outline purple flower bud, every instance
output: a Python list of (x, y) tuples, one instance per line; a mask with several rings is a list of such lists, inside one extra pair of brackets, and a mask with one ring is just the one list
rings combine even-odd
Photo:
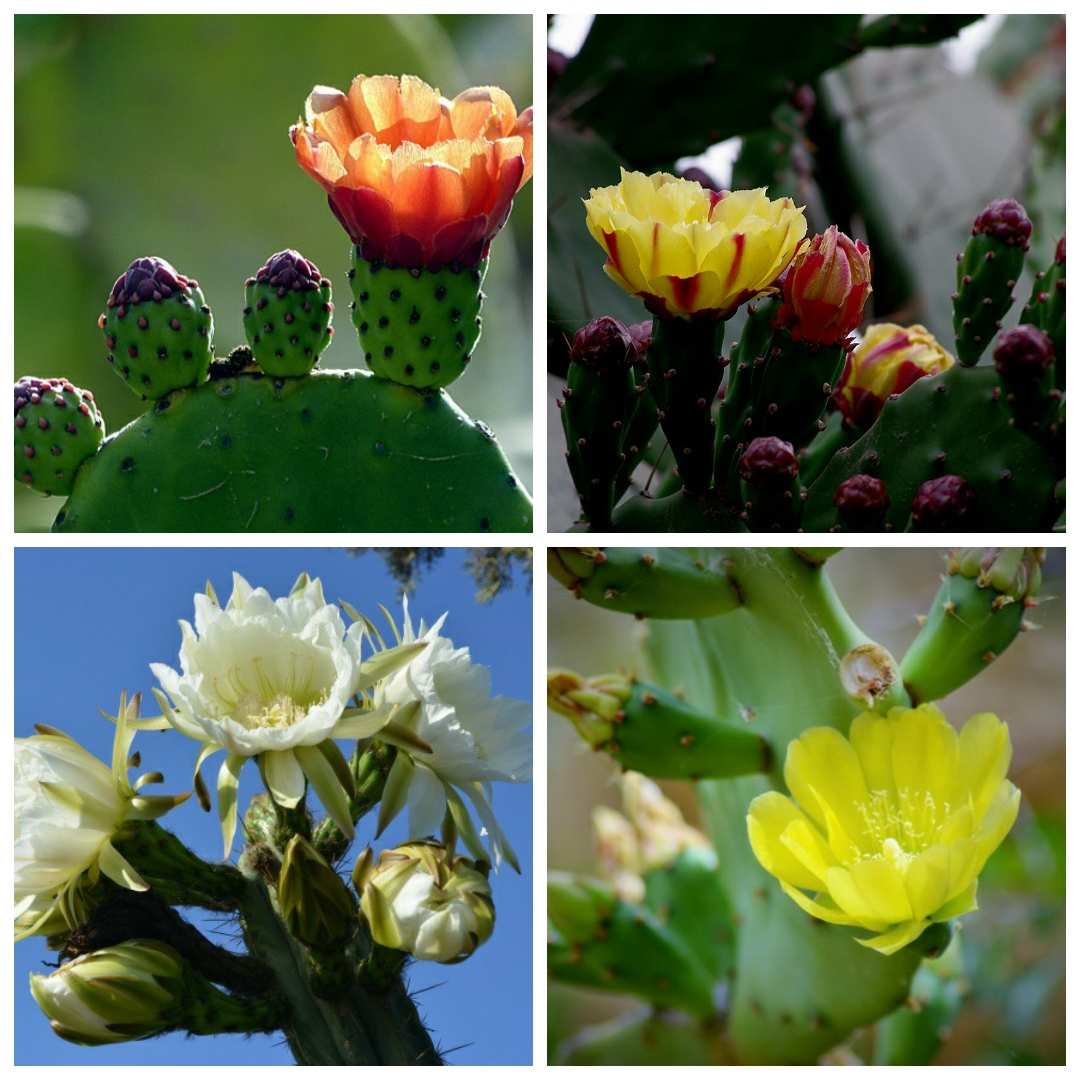
[(637, 349), (630, 331), (624, 324), (609, 316), (601, 316), (586, 324), (575, 334), (571, 347), (571, 360), (597, 371), (621, 365), (629, 366), (636, 359)]
[(1038, 381), (1054, 362), (1054, 347), (1051, 338), (1041, 330), (1034, 326), (1023, 324), (1000, 334), (993, 355), (995, 367), (1001, 377), (1011, 383), (1033, 383)]
[(835, 491), (833, 501), (838, 510), (841, 521), (847, 528), (856, 531), (867, 531), (879, 529), (883, 523), (885, 515), (891, 502), (884, 483), (879, 478), (866, 474), (856, 474), (843, 481)]
[(691, 166), (681, 172), (681, 177), (686, 180), (696, 182), (707, 190), (716, 191), (720, 191), (720, 187), (705, 170), (695, 166)]
[(739, 460), (738, 468), (740, 476), (753, 487), (765, 491), (780, 491), (788, 487), (799, 472), (798, 460), (792, 444), (775, 436), (766, 436), (753, 439)]
[(323, 278), (317, 266), (292, 248), (273, 254), (256, 274), (255, 281), (267, 284), (290, 291), (313, 291), (318, 289)]
[(167, 261), (155, 256), (136, 258), (114, 284), (107, 302), (108, 307), (125, 306), (142, 302), (159, 302), (179, 292), (186, 293), (195, 282), (181, 274)]
[(972, 234), (988, 234), (1008, 245), (1022, 247), (1026, 250), (1032, 230), (1032, 224), (1023, 206), (1013, 198), (991, 201), (974, 220)]
[(974, 516), (977, 499), (975, 491), (964, 478), (952, 473), (925, 482), (920, 486), (912, 502), (912, 517), (915, 527), (922, 531), (945, 531), (970, 528)]
[(1056, 248), (1055, 257), (1055, 261), (1058, 263), (1064, 264), (1066, 260), (1065, 254), (1066, 246), (1066, 239), (1064, 235), (1059, 240)]

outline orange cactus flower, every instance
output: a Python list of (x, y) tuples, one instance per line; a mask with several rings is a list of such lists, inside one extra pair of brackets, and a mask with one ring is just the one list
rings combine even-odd
[(497, 87), (468, 88), (451, 101), (416, 76), (357, 76), (346, 93), (330, 87), (316, 86), (305, 104), (305, 118), (289, 129), (298, 164), (326, 190), (330, 207), (366, 259), (409, 268), (437, 269), (449, 264), (472, 266), (486, 257), (491, 240), (507, 220), (514, 196), (530, 177), (532, 162), (532, 108), (518, 114), (509, 94)]

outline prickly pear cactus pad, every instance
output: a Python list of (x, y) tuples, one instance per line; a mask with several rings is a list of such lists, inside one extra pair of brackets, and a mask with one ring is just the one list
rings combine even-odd
[(48, 494), (70, 494), (79, 465), (97, 450), (105, 434), (104, 423), (90, 391), (79, 389), (65, 379), (40, 379), (26, 377), (16, 382), (14, 388), (15, 478)]
[(333, 333), (332, 280), (295, 248), (278, 251), (244, 284), (243, 325), (247, 342), (215, 360), (213, 316), (197, 283), (157, 256), (137, 258), (115, 282), (100, 320), (109, 364), (151, 407), (102, 445), (100, 416), (96, 438), (74, 417), (70, 442), (46, 436), (52, 418), (16, 386), (16, 478), (45, 493), (71, 496), (54, 521), (64, 531), (530, 531), (532, 501), (487, 427), (462, 412), (443, 389), (465, 372), (480, 339), (482, 290), (494, 238), (507, 221), (514, 197), (532, 173), (532, 117), (497, 87), (473, 87), (449, 101), (415, 76), (356, 76), (348, 95), (320, 86), (309, 95), (303, 120), (289, 129), (297, 162), (327, 190), (330, 206), (351, 237), (351, 312), (368, 372), (317, 369)]
[[(377, 562), (341, 575), (382, 611), (377, 622), (345, 600), (328, 603), (322, 581), (306, 572), (272, 591), (233, 572), (230, 589), (219, 594), (211, 580), (180, 608), (160, 606), (178, 575), (210, 572), (226, 586), (225, 568), (251, 551), (103, 551), (86, 601), (88, 609), (123, 608), (98, 645), (97, 675), (107, 680), (142, 655), (148, 694), (121, 692), (116, 710), (66, 710), (72, 736), (42, 722), (57, 706), (38, 697), (15, 740), (14, 934), (21, 966), (31, 968), (22, 1041), (58, 1038), (86, 1048), (177, 1035), (133, 1063), (171, 1060), (184, 1036), (276, 1035), (205, 1051), (300, 1065), (443, 1065), (450, 1036), (470, 1033), (471, 1019), (443, 1000), (420, 1009), (413, 997), (434, 977), (459, 994), (470, 983), (478, 1007), (513, 985), (515, 998), (529, 987), (531, 882), (515, 880), (526, 868), (512, 846), (529, 820), (527, 790), (507, 799), (507, 788), (531, 781), (530, 702), (492, 692), (493, 681), (510, 690), (531, 683), (503, 662), (529, 640), (528, 622), (504, 604), (418, 619), (427, 584), (408, 601), (395, 601), (396, 582)], [(500, 1014), (511, 1036), (498, 1045), (480, 1023), (474, 1034), (495, 1058), (520, 1038), (531, 1048), (531, 1013), (509, 1009)], [(280, 583), (296, 572), (293, 549), (261, 552), (261, 570)], [(169, 761), (170, 781), (184, 779), (193, 790), (164, 794), (162, 772), (134, 772), (142, 754)], [(125, 599), (134, 557), (159, 587)], [(78, 741), (113, 747), (107, 763)], [(54, 604), (68, 578), (57, 572), (48, 599)], [(432, 572), (445, 579), (462, 573), (461, 563)], [(39, 603), (46, 572), (32, 575)], [(89, 1049), (68, 1059), (84, 1063), (97, 1055)], [(495, 644), (494, 671), (480, 664)], [(478, 962), (481, 979), (460, 968)]]
[(330, 280), (322, 276), (317, 266), (292, 249), (274, 254), (245, 285), (244, 330), (255, 359), (266, 374), (277, 376), (303, 376), (313, 368), (332, 337), (332, 290)]
[(106, 360), (140, 398), (155, 400), (176, 389), (195, 385), (205, 379), (213, 353), (214, 319), (197, 282), (179, 273), (164, 259), (151, 256), (136, 259), (114, 284), (99, 320), (107, 349)]
[(352, 318), (366, 362), (375, 374), (399, 383), (422, 388), (445, 387), (462, 375), (480, 338), (482, 322), (480, 313), (484, 295), (481, 290), (488, 263), (486, 257), (473, 267), (450, 266), (433, 272), (418, 268), (391, 267), (362, 258), (356, 246), (349, 275), (353, 293)]
[[(1064, 84), (1063, 60), (1047, 35), (1057, 16), (1034, 29), (1027, 48), (1013, 52), (1009, 29), (987, 23), (987, 64), (1005, 84), (1044, 63), (1053, 94), (1054, 175), (1038, 166), (1042, 135), (1028, 143), (1026, 109), (990, 119), (990, 97), (972, 75), (965, 105), (920, 94), (921, 71), (948, 67), (946, 41), (974, 20), (969, 16), (800, 17), (777, 27), (766, 13), (718, 21), (704, 15), (671, 20), (659, 14), (595, 18), (576, 56), (550, 55), (552, 197), (549, 205), (548, 370), (565, 437), (565, 465), (552, 455), (552, 527), (603, 533), (941, 529), (1019, 531), (1064, 528), (1065, 416)], [(616, 393), (590, 410), (584, 394), (567, 414), (581, 376), (572, 342), (600, 320), (612, 319), (624, 334), (645, 313), (653, 324), (636, 382), (655, 413), (657, 428), (621, 483), (609, 482), (613, 456), (633, 460), (618, 444), (640, 413), (641, 396)], [(1017, 152), (983, 139), (979, 155), (946, 151), (951, 206), (928, 210), (930, 195), (916, 195), (922, 152), (1005, 122), (1017, 122)], [(978, 508), (938, 515), (916, 512), (917, 492), (953, 474), (977, 495)], [(1004, 500), (988, 489), (981, 449), (996, 442), (1004, 424), (1006, 448), (990, 457), (1025, 459), (1025, 478)], [(901, 420), (885, 406), (955, 366), (962, 369), (932, 413), (905, 411)], [(902, 125), (871, 90), (891, 64), (910, 98)], [(770, 479), (762, 451), (763, 438), (788, 446), (798, 466)], [(1016, 324), (1038, 331), (1050, 348), (1019, 355)], [(865, 512), (857, 505), (869, 492), (846, 483), (865, 475), (885, 484)], [(1002, 408), (964, 412), (989, 381)], [(722, 140), (738, 138), (735, 159), (705, 158)], [(873, 461), (851, 469), (852, 455), (873, 443)], [(720, 95), (729, 105), (722, 118), (702, 105)], [(768, 66), (753, 63), (765, 39), (773, 50)], [(996, 176), (1005, 190), (985, 191), (986, 176)], [(651, 67), (646, 74), (635, 57), (648, 53)], [(918, 470), (917, 484), (892, 483)]]
[[(996, 853), (1021, 826), (1021, 789), (1008, 778), (1027, 718), (980, 712), (980, 685), (1004, 714), (1002, 688), (1015, 676), (1014, 641), (1027, 630), (1043, 583), (1044, 549), (954, 549), (940, 568), (933, 556), (859, 552), (856, 566), (830, 573), (849, 556), (840, 549), (737, 548), (670, 549), (562, 548), (550, 551), (549, 654), (554, 662), (588, 664), (582, 671), (550, 670), (552, 816), (549, 891), (549, 977), (566, 1060), (602, 1059), (608, 1064), (816, 1064), (836, 1055), (929, 1064), (949, 1033), (909, 1031), (918, 1000), (939, 998), (944, 1016), (955, 1017), (961, 995), (944, 992), (936, 978), (961, 979), (970, 942), (1001, 936), (1001, 906), (1012, 902), (995, 869), (1016, 856)], [(921, 628), (897, 654), (859, 629), (841, 594), (863, 583), (871, 557), (881, 592), (852, 599), (869, 619), (881, 595), (890, 606), (916, 586), (909, 571), (929, 572)], [(558, 992), (562, 985), (635, 1000), (654, 1010), (652, 1050), (621, 1029), (567, 1027), (566, 1015), (582, 999)], [(577, 820), (593, 800), (595, 871), (582, 873)], [(975, 963), (971, 995), (989, 1001), (1001, 976)], [(654, 1056), (686, 1030), (696, 1032), (669, 1061)], [(969, 683), (965, 715), (942, 698)], [(611, 776), (621, 778), (623, 813), (610, 806)], [(579, 611), (563, 590), (609, 614)], [(1058, 679), (1042, 707), (1055, 707), (1064, 686)], [(573, 756), (588, 747), (596, 757), (587, 764)], [(622, 671), (595, 667), (612, 659)]]
[(272, 378), (257, 373), (212, 380), (194, 389), (176, 392), (107, 440), (80, 471), (72, 494), (53, 526), (58, 531), (376, 531), (444, 529), (455, 531), (523, 531), (531, 528), (531, 501), (488, 428), (465, 415), (443, 391), (417, 391), (363, 372), (315, 372), (301, 379)]

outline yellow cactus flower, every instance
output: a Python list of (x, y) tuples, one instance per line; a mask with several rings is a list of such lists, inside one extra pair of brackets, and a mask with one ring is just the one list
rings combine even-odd
[(942, 373), (955, 365), (955, 359), (924, 326), (916, 323), (906, 328), (892, 323), (879, 323), (865, 328), (862, 342), (848, 355), (834, 399), (838, 407), (849, 421), (859, 427), (866, 428), (873, 423), (888, 397), (901, 393), (922, 377)]
[(722, 320), (730, 316), (737, 307), (773, 285), (792, 259), (807, 230), (806, 218), (790, 198), (770, 200), (764, 188), (724, 193), (709, 190), (696, 182), (661, 173), (650, 175), (622, 170), (620, 184), (591, 190), (585, 201), (587, 228), (608, 256), (604, 272), (624, 290), (640, 297), (655, 315), (685, 317), (706, 313)]
[(1021, 792), (1005, 778), (1012, 754), (1007, 726), (988, 712), (971, 717), (958, 734), (937, 707), (923, 704), (917, 708), (893, 708), (886, 717), (869, 711), (854, 719), (848, 739), (833, 728), (813, 727), (789, 744), (783, 776), (792, 797), (773, 791), (756, 797), (747, 815), (749, 838), (755, 856), (790, 898), (816, 919), (870, 930), (874, 936), (855, 940), (888, 956), (917, 939), (932, 922), (943, 922), (976, 909), (977, 875), (1016, 821)]

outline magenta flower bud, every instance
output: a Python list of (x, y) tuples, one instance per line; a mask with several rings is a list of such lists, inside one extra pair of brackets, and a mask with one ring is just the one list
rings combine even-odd
[(741, 457), (738, 466), (739, 475), (751, 486), (763, 491), (780, 491), (788, 487), (797, 475), (799, 470), (798, 460), (792, 444), (775, 436), (766, 436), (753, 439)]
[(1055, 262), (1064, 264), (1066, 260), (1065, 254), (1066, 246), (1066, 239), (1064, 235), (1059, 240), (1056, 248), (1055, 257)]
[(859, 326), (866, 301), (871, 292), (871, 259), (869, 249), (862, 241), (853, 240), (833, 225), (803, 245), (790, 266), (783, 283), (784, 301), (780, 316), (794, 339), (826, 345), (837, 345)]
[(918, 531), (947, 531), (971, 528), (976, 506), (977, 498), (975, 491), (964, 478), (952, 473), (925, 482), (920, 486), (912, 502), (912, 521)]
[(1023, 206), (1015, 199), (1008, 198), (991, 201), (973, 221), (972, 235), (987, 234), (1010, 246), (1019, 246), (1026, 250), (1032, 231), (1032, 224)]
[(287, 291), (316, 291), (324, 281), (323, 277), (317, 266), (292, 248), (273, 254), (256, 273), (255, 278), (257, 282), (277, 287), (279, 296), (284, 296)]
[(626, 326), (612, 316), (602, 316), (591, 321), (576, 332), (571, 345), (571, 361), (580, 363), (594, 370), (601, 370), (620, 365), (631, 365), (636, 358), (637, 350), (633, 336)]
[(1000, 334), (993, 353), (995, 368), (1002, 379), (1015, 384), (1028, 384), (1038, 382), (1054, 362), (1054, 346), (1049, 336), (1035, 326), (1022, 324)]
[(158, 302), (177, 293), (187, 294), (198, 283), (182, 275), (166, 260), (153, 256), (136, 258), (114, 284), (107, 301), (108, 308), (120, 307), (149, 301)]
[(874, 531), (880, 529), (891, 502), (884, 483), (878, 478), (867, 474), (856, 474), (843, 481), (835, 491), (833, 501), (838, 511), (841, 522), (847, 529), (854, 531)]

